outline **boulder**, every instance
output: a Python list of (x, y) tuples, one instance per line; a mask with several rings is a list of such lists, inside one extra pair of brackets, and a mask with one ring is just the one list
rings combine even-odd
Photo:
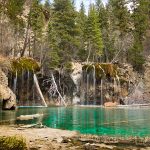
[(16, 105), (16, 97), (12, 90), (8, 87), (8, 79), (2, 70), (0, 70), (0, 99), (2, 102), (2, 109), (7, 110), (15, 109)]
[(108, 102), (104, 103), (104, 106), (107, 107), (116, 107), (117, 105), (117, 103), (116, 102), (112, 103), (114, 102)]

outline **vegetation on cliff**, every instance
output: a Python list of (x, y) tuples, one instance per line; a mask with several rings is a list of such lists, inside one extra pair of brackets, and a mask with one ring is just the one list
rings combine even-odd
[(14, 59), (11, 61), (11, 68), (13, 73), (17, 73), (15, 72), (19, 73), (23, 73), (21, 72), (26, 70), (27, 71), (31, 71), (35, 72), (40, 70), (40, 67), (38, 63), (33, 59), (28, 57), (29, 58), (25, 57), (20, 57), (22, 58)]
[(61, 69), (71, 69), (71, 60), (82, 61), (110, 63), (117, 61), (124, 63), (131, 63), (137, 71), (141, 70), (143, 64), (145, 59), (144, 52), (146, 50), (143, 44), (146, 38), (146, 33), (149, 29), (149, 0), (141, 1), (143, 0), (109, 0), (105, 6), (101, 0), (96, 0), (94, 5), (92, 2), (89, 7), (88, 14), (86, 13), (88, 8), (82, 2), (79, 12), (75, 10), (75, 3), (70, 0), (54, 0), (52, 4), (47, 0), (46, 0), (44, 4), (37, 0), (30, 1), (26, 0), (21, 1), (11, 0), (7, 0), (4, 2), (0, 2), (1, 11), (0, 12), (1, 20), (0, 25), (1, 33), (0, 52), (2, 55), (16, 57), (30, 56), (40, 62), (42, 68), (45, 73), (50, 69), (51, 70), (58, 68)]

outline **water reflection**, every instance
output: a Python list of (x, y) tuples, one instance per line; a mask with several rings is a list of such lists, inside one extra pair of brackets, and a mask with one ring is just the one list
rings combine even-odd
[[(9, 119), (11, 124), (28, 124), (40, 122), (49, 127), (56, 128), (71, 130), (75, 130), (85, 134), (111, 135), (118, 136), (149, 136), (150, 134), (150, 125), (149, 127), (150, 121), (149, 115), (150, 113), (150, 109), (135, 109), (131, 108), (129, 109), (125, 108), (127, 109), (120, 108), (122, 109), (104, 108), (98, 108), (76, 107), (72, 107), (68, 108), (62, 107), (53, 107), (51, 108), (25, 108), (19, 109), (16, 111), (0, 111), (0, 118), (1, 122), (8, 121)], [(42, 118), (24, 121), (16, 121), (15, 118), (21, 115), (38, 114), (44, 114)]]

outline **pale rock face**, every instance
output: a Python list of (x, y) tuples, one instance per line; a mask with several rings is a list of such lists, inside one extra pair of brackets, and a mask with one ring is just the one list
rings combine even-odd
[(71, 75), (71, 77), (73, 81), (75, 84), (76, 85), (78, 85), (80, 78), (81, 80), (82, 72), (82, 64), (78, 63), (72, 63), (73, 68), (72, 66), (73, 71)]
[(115, 101), (114, 103), (112, 102), (107, 102), (103, 104), (105, 105), (103, 106), (108, 107), (116, 107), (118, 105)]
[(5, 74), (4, 74), (2, 70), (0, 70), (0, 100), (1, 100), (3, 104), (2, 108), (5, 109), (9, 109), (7, 110), (12, 109), (14, 109), (16, 106), (16, 97), (12, 90), (8, 87), (8, 79)]
[(77, 92), (79, 92), (80, 85), (80, 81), (82, 76), (82, 64), (80, 63), (72, 63), (72, 67), (73, 71), (70, 76), (71, 76), (71, 77), (73, 81), (76, 86), (76, 91), (74, 91), (73, 105), (74, 104), (78, 104), (76, 103), (80, 102), (80, 98), (77, 96), (76, 95)]
[[(144, 99), (145, 99), (149, 100), (150, 98), (150, 55), (147, 59), (147, 60), (144, 67), (145, 67), (144, 78), (143, 77), (144, 83)], [(149, 102), (150, 104), (150, 101)]]

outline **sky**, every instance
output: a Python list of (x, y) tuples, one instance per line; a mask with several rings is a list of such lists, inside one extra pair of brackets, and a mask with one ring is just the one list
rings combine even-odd
[[(80, 8), (80, 5), (82, 1), (83, 1), (86, 9), (86, 13), (88, 11), (88, 7), (90, 3), (94, 3), (95, 1), (96, 0), (75, 0), (75, 2), (77, 10), (81, 9)], [(104, 4), (107, 3), (108, 0), (102, 0), (102, 1)], [(53, 0), (50, 0), (51, 3)], [(45, 0), (42, 1), (44, 2)]]
[[(83, 1), (86, 9), (87, 9), (90, 3), (94, 3), (95, 1), (96, 0), (75, 0), (76, 4), (76, 7), (78, 11), (80, 9), (80, 5), (82, 1)], [(101, 1), (105, 4), (107, 1), (108, 0), (103, 0)]]

